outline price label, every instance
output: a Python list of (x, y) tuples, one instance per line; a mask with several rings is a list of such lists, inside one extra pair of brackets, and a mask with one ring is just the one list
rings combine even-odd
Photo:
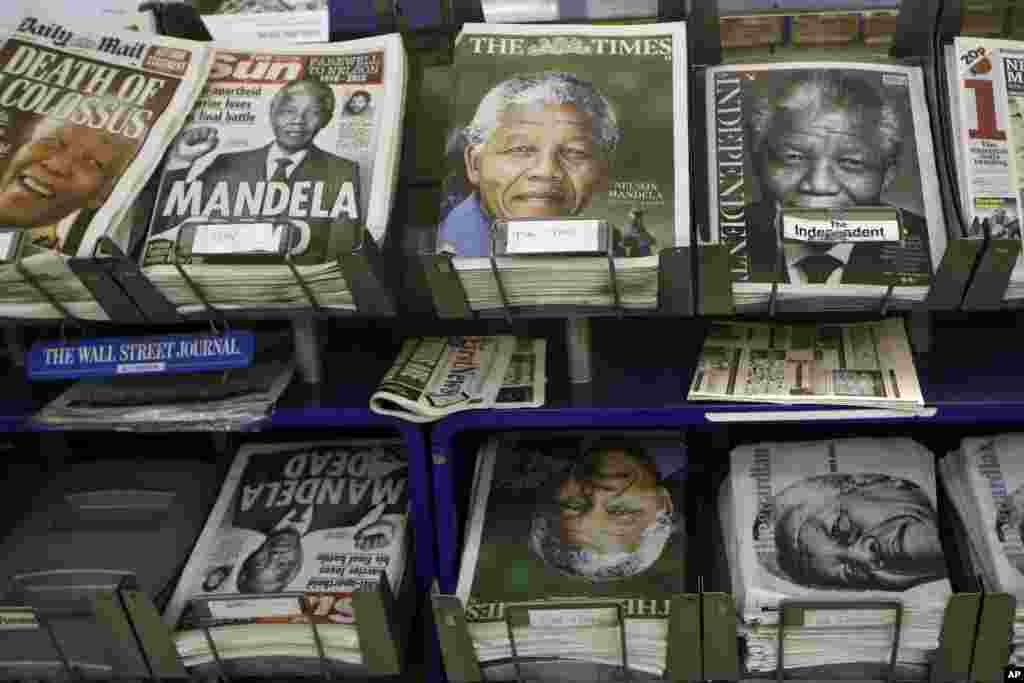
[(900, 229), (896, 211), (891, 209), (850, 210), (840, 214), (827, 211), (789, 209), (783, 212), (783, 238), (790, 241), (810, 243), (857, 243), (861, 242), (894, 243), (900, 241)]
[(606, 224), (599, 220), (539, 220), (535, 221), (509, 221), (505, 224), (507, 228), (506, 253), (519, 255), (553, 253), (591, 253), (603, 251), (602, 228)]
[(272, 223), (254, 223), (250, 224), (197, 224), (195, 237), (192, 247), (192, 253), (199, 255), (216, 255), (258, 253), (279, 253), (284, 230), (284, 226), (276, 226)]
[(218, 619), (245, 619), (301, 616), (303, 612), (299, 603), (295, 597), (281, 597), (277, 598), (269, 598), (217, 600), (210, 600), (207, 605), (211, 615)]
[(529, 623), (531, 627), (550, 628), (613, 627), (618, 623), (617, 609), (613, 608), (590, 608), (578, 609), (551, 609), (529, 610)]

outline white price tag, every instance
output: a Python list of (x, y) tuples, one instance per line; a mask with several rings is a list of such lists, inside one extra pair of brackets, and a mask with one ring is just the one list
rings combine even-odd
[(896, 242), (900, 242), (900, 230), (895, 211), (874, 211), (867, 215), (830, 216), (827, 212), (799, 211), (783, 211), (783, 239), (800, 242), (823, 243)]
[(852, 609), (848, 610), (842, 609), (827, 610), (805, 609), (803, 615), (805, 627), (873, 626), (883, 627), (894, 625), (896, 620), (896, 611), (892, 609)]
[(207, 603), (212, 617), (219, 619), (245, 619), (263, 617), (284, 617), (301, 616), (302, 612), (297, 598), (293, 597), (276, 598), (212, 600)]
[(7, 630), (34, 630), (39, 628), (39, 623), (33, 610), (28, 608), (0, 608), (0, 631)]
[(327, 42), (329, 38), (329, 17), (327, 9), (306, 11), (251, 13), (205, 14), (202, 18), (212, 36), (217, 39), (270, 41), (280, 43), (294, 43)]
[(539, 220), (535, 221), (507, 221), (506, 254), (526, 254), (592, 252), (601, 251), (600, 229), (602, 221), (597, 220)]
[(8, 231), (4, 232), (0, 232), (0, 260), (12, 260), (14, 256), (14, 247), (17, 242), (16, 237), (16, 232), (12, 231)]
[(279, 226), (276, 230), (273, 223), (255, 223), (253, 224), (205, 224), (197, 225), (192, 250), (192, 254), (210, 255), (243, 254), (258, 252), (276, 253), (280, 250), (281, 240), (285, 230)]
[(529, 623), (531, 627), (552, 628), (573, 628), (603, 626), (616, 626), (618, 622), (617, 612), (616, 608), (583, 608), (579, 609), (537, 609), (529, 611)]

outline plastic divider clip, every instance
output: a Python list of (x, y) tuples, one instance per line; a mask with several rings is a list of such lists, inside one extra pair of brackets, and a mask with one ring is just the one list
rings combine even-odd
[(930, 683), (969, 680), (979, 612), (981, 607), (982, 595), (978, 593), (958, 593), (951, 597), (944, 613), (942, 626), (939, 638), (939, 650), (931, 669)]
[(1004, 680), (1004, 670), (1009, 660), (1010, 646), (1016, 608), (1016, 601), (1014, 596), (1004, 593), (985, 593), (982, 598), (972, 663), (971, 680), (981, 683), (998, 683)]

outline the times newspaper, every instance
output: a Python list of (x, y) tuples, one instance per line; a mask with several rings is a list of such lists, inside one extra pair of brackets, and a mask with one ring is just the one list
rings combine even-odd
[[(988, 234), (997, 239), (1020, 239), (1024, 180), (1024, 158), (1021, 146), (1024, 141), (1024, 42), (958, 36), (946, 53), (948, 85), (952, 101), (950, 109), (954, 130), (954, 147), (967, 237), (981, 238)], [(1019, 259), (1014, 270), (1014, 281), (1024, 277), (1024, 269)]]
[[(363, 225), (379, 241), (386, 228), (397, 161), (405, 74), (401, 44), (394, 35), (334, 45), (267, 50), (217, 49), (207, 85), (169, 155), (144, 255), (144, 266), (172, 263), (171, 252), (182, 239), (197, 252), (212, 253), (208, 263), (252, 263), (252, 254), (277, 252), (285, 240), (297, 265), (323, 264), (359, 244)], [(203, 263), (203, 257), (193, 255), (191, 263)]]
[[(125, 247), (129, 240), (133, 222), (127, 219), (134, 201), (190, 109), (209, 70), (210, 50), (201, 44), (133, 32), (82, 30), (41, 13), (24, 16), (11, 36), (0, 47), (0, 227), (17, 228), (28, 241), (21, 252), (32, 260), (25, 266), (46, 280), (74, 279), (57, 254), (93, 255), (98, 238), (106, 234)], [(8, 264), (0, 268), (0, 313), (16, 316), (59, 315), (50, 305), (29, 303), (41, 299)], [(103, 317), (97, 306), (79, 302), (71, 311), (87, 317)], [(3, 256), (13, 258), (13, 233), (5, 233)], [(70, 284), (58, 285), (57, 294), (84, 294)]]
[(902, 319), (891, 318), (874, 322), (843, 324), (772, 324), (715, 322), (711, 324), (695, 372), (688, 398), (694, 400), (750, 401), (777, 403), (811, 403), (915, 409), (925, 404)]
[[(241, 448), (165, 613), (165, 622), (179, 630), (179, 649), (185, 656), (204, 657), (205, 642), (197, 627), (263, 625), (307, 624), (302, 634), (312, 639), (308, 625), (312, 619), (319, 625), (327, 644), (338, 642), (329, 627), (353, 627), (355, 620), (351, 596), (357, 590), (374, 588), (384, 575), (396, 594), (404, 577), (409, 540), (407, 531), (408, 479), (407, 455), (400, 440), (345, 440), (324, 442), (251, 445)], [(347, 628), (343, 643), (355, 648), (354, 629)], [(246, 655), (259, 656), (258, 635)], [(244, 641), (233, 645), (244, 650)]]
[[(720, 492), (723, 533), (728, 551), (733, 586), (748, 632), (748, 666), (762, 671), (775, 666), (779, 601), (795, 599), (856, 602), (898, 600), (903, 611), (899, 663), (917, 666), (924, 664), (937, 646), (943, 611), (952, 592), (941, 544), (937, 511), (934, 454), (910, 439), (844, 439), (812, 442), (755, 444), (738, 448), (731, 453), (731, 471)], [(806, 609), (803, 627), (787, 628), (787, 667), (858, 661), (886, 661), (892, 645), (894, 614), (893, 610), (852, 610)]]
[(472, 409), (538, 407), (545, 403), (546, 340), (498, 336), (416, 337), (405, 342), (394, 364), (385, 375), (377, 391), (371, 396), (370, 407), (375, 412), (399, 417), (414, 422), (429, 422), (459, 411)]
[[(687, 466), (686, 447), (676, 434), (645, 432), (628, 435), (600, 433), (543, 433), (496, 436), (482, 448), (477, 463), (457, 592), (465, 607), (470, 633), (481, 663), (511, 656), (509, 629), (514, 629), (518, 656), (588, 661), (616, 668), (627, 654), (629, 668), (661, 675), (665, 667), (671, 598), (686, 591), (685, 485)], [(518, 619), (509, 609), (527, 604), (527, 620)], [(623, 628), (627, 653), (622, 653)]]

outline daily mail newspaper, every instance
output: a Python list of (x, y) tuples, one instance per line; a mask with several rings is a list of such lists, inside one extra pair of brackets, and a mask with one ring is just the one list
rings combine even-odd
[[(920, 665), (936, 647), (942, 616), (952, 588), (947, 576), (936, 511), (936, 479), (933, 453), (909, 439), (860, 439), (795, 443), (768, 443), (738, 447), (731, 454), (731, 473), (723, 483), (720, 499), (723, 531), (729, 557), (733, 586), (743, 618), (750, 630), (747, 636), (761, 647), (755, 651), (762, 666), (773, 667), (779, 603), (785, 599), (852, 601), (898, 600), (904, 606), (899, 661)], [(859, 625), (891, 626), (894, 622), (893, 612), (809, 610), (803, 626), (843, 630)], [(852, 661), (848, 644), (838, 640), (831, 654), (843, 661)], [(880, 629), (873, 633), (882, 652), (891, 644), (892, 634)], [(820, 649), (825, 632), (816, 634)]]
[[(65, 255), (93, 255), (99, 237), (110, 236), (124, 248), (131, 237), (131, 206), (190, 110), (210, 67), (210, 51), (206, 46), (188, 41), (123, 31), (80, 30), (79, 24), (40, 12), (24, 16), (9, 39), (0, 46), (0, 228), (14, 228), (0, 233), (0, 257), (8, 260), (25, 255), (25, 268), (41, 280), (80, 317), (102, 319), (106, 316), (64, 264)], [(0, 315), (19, 317), (59, 317), (60, 313), (27, 283), (12, 264), (0, 266)]]
[(309, 622), (317, 622), (328, 656), (359, 662), (352, 592), (375, 586), (384, 575), (396, 593), (403, 582), (408, 542), (407, 456), (400, 440), (343, 440), (322, 442), (247, 445), (240, 450), (164, 615), (165, 623), (180, 630), (177, 644), (188, 665), (210, 660), (211, 656), (200, 626), (225, 627), (212, 630), (221, 657), (263, 655), (286, 652), (316, 656)]
[[(370, 409), (376, 413), (395, 416), (417, 423), (431, 422), (458, 411), (496, 407), (522, 407), (533, 404), (537, 395), (543, 402), (542, 379), (540, 389), (535, 388), (538, 382), (538, 370), (543, 371), (543, 347), (533, 346), (528, 353), (532, 358), (539, 350), (541, 360), (530, 363), (529, 377), (521, 376), (523, 359), (518, 357), (513, 368), (513, 355), (517, 355), (517, 338), (510, 336), (456, 336), (415, 338), (406, 341), (393, 366), (385, 375), (377, 391), (371, 396)], [(495, 404), (507, 383), (508, 389), (503, 397), (507, 406)], [(531, 387), (531, 392), (511, 391), (525, 384)], [(514, 370), (513, 377), (507, 377), (510, 367)]]
[(875, 322), (827, 325), (809, 324), (771, 324), (716, 322), (710, 326), (688, 396), (688, 400), (709, 400), (796, 403), (817, 403), (914, 409), (924, 403), (904, 325), (900, 318), (891, 318)]
[[(1021, 147), (1024, 142), (1024, 42), (972, 37), (957, 37), (946, 55), (954, 139), (962, 204), (969, 237), (982, 237), (987, 231), (993, 238), (1020, 239), (1022, 213), (1024, 209), (1024, 158)], [(1024, 265), (1019, 258), (1012, 274), (1015, 281), (1024, 280)]]
[(222, 303), (289, 303), (285, 289), (298, 290), (298, 303), (308, 305), (281, 256), (287, 251), (323, 305), (353, 306), (336, 258), (363, 244), (364, 228), (378, 243), (384, 238), (397, 177), (406, 76), (404, 47), (396, 34), (334, 44), (274, 49), (218, 47), (208, 82), (180, 135), (170, 149), (143, 257), (145, 271), (175, 302), (182, 303), (181, 278), (173, 264), (175, 251), (186, 256), (190, 274)]

